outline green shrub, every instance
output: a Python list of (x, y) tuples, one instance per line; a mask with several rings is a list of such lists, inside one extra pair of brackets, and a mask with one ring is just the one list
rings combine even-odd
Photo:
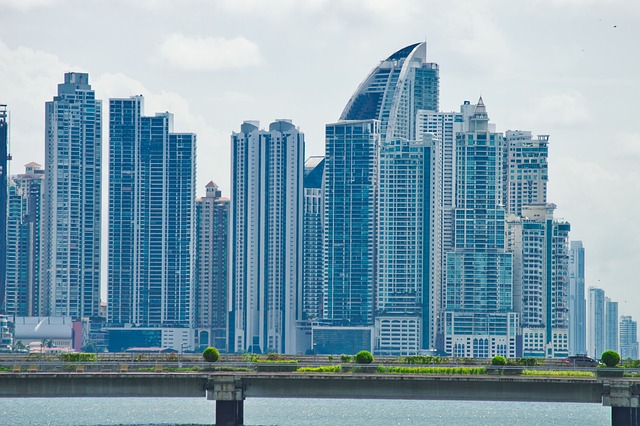
[(612, 368), (617, 366), (620, 362), (620, 356), (617, 352), (610, 350), (608, 350), (602, 353), (601, 360), (607, 367)]
[(478, 375), (485, 374), (486, 369), (482, 367), (391, 367), (386, 368), (382, 366), (382, 369), (378, 368), (378, 373), (403, 374), (422, 374), (445, 375)]
[(259, 354), (247, 353), (243, 353), (242, 356), (243, 360), (249, 362), (258, 362), (260, 357), (260, 355)]
[(332, 355), (329, 355), (328, 357), (328, 361), (331, 362), (333, 362), (334, 358)]
[(352, 356), (344, 354), (342, 354), (341, 357), (341, 362), (344, 363), (351, 363), (352, 361)]
[(208, 347), (203, 351), (202, 355), (206, 362), (216, 362), (219, 360), (220, 356), (219, 351), (214, 347)]
[(297, 369), (296, 372), (311, 372), (334, 373), (338, 373), (342, 371), (342, 369), (341, 365), (332, 365), (334, 366), (330, 366), (308, 367), (302, 367)]
[(593, 372), (585, 371), (559, 370), (523, 370), (522, 375), (525, 376), (541, 376), (564, 377), (595, 377), (595, 374)]
[(95, 362), (97, 358), (96, 353), (84, 353), (64, 353), (59, 356), (60, 361), (67, 362)]
[(267, 360), (272, 361), (283, 359), (283, 358), (280, 354), (273, 352), (271, 352), (267, 354)]
[(494, 356), (491, 362), (492, 365), (497, 366), (502, 366), (506, 365), (507, 362), (505, 357), (500, 355), (495, 355), (497, 356)]
[(362, 350), (355, 355), (355, 360), (357, 364), (369, 364), (373, 362), (374, 358), (372, 354), (368, 351), (364, 350)]

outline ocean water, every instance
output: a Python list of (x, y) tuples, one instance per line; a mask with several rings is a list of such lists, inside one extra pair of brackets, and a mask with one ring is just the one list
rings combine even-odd
[[(512, 425), (535, 426), (552, 425), (573, 426), (603, 426), (611, 424), (610, 408), (595, 404), (451, 401), (360, 400), (294, 399), (277, 399), (254, 398), (245, 400), (245, 426), (277, 426), (334, 425), (365, 426), (412, 425), (467, 426)], [(196, 398), (2, 398), (0, 402), (0, 425), (145, 425), (213, 425), (215, 418), (215, 402)]]

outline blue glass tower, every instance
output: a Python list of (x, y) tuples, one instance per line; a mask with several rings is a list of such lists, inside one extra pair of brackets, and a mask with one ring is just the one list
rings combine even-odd
[(326, 125), (325, 185), (324, 204), (324, 241), (325, 265), (323, 318), (322, 325), (326, 327), (361, 327), (351, 330), (335, 328), (321, 332), (314, 330), (314, 342), (319, 353), (339, 353), (351, 350), (342, 343), (355, 341), (353, 336), (345, 337), (345, 333), (355, 332), (358, 336), (366, 335), (360, 340), (367, 341), (365, 347), (371, 347), (374, 313), (376, 209), (377, 201), (380, 139), (380, 122), (376, 120), (344, 121)]
[(45, 182), (43, 278), (45, 283), (43, 298), (48, 301), (44, 314), (77, 318), (98, 316), (100, 297), (100, 269), (102, 134), (101, 102), (95, 99), (95, 93), (89, 84), (88, 74), (71, 72), (64, 75), (64, 83), (58, 85), (58, 95), (51, 101), (46, 103), (46, 123)]
[(375, 67), (360, 85), (343, 110), (340, 120), (357, 120), (376, 119), (380, 121), (381, 142), (395, 138), (402, 138), (410, 140), (416, 140), (416, 117), (418, 110), (430, 110), (437, 111), (439, 103), (439, 69), (437, 64), (426, 62), (427, 52), (426, 42), (421, 42), (407, 46), (394, 53)]
[(173, 117), (170, 113), (159, 113), (152, 117), (142, 116), (143, 96), (134, 96), (129, 99), (110, 99), (109, 194), (110, 204), (109, 227), (109, 298), (108, 321), (112, 326), (169, 327), (190, 327), (192, 323), (192, 296), (194, 253), (195, 185), (195, 135), (172, 133)]

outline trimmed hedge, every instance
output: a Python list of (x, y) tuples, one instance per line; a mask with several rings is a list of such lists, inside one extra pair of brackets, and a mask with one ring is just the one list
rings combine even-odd
[(206, 362), (216, 362), (219, 360), (220, 356), (219, 351), (214, 347), (208, 347), (203, 351), (202, 355)]
[(604, 351), (601, 357), (601, 361), (608, 367), (611, 368), (615, 367), (619, 364), (621, 359), (620, 355), (616, 352), (611, 350)]
[(355, 355), (355, 362), (358, 364), (369, 364), (373, 362), (374, 358), (372, 354), (368, 351), (364, 350), (362, 350)]
[(506, 365), (507, 361), (506, 358), (500, 355), (495, 355), (497, 356), (494, 356), (491, 362), (492, 365), (497, 366), (502, 366)]

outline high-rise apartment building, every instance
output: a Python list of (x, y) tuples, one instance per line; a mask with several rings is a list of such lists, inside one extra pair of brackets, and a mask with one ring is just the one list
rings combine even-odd
[(618, 306), (618, 302), (614, 301), (607, 297), (605, 299), (605, 314), (604, 337), (604, 350), (611, 350), (619, 352), (619, 344), (618, 340), (619, 336), (619, 331), (618, 327), (619, 323)]
[(97, 316), (99, 311), (100, 293), (101, 182), (102, 136), (101, 102), (95, 99), (95, 93), (89, 84), (88, 73), (69, 72), (64, 74), (64, 82), (58, 85), (58, 94), (46, 104), (45, 141), (45, 182), (42, 277), (43, 281), (43, 297), (47, 301), (44, 314), (77, 318)]
[(446, 255), (446, 288), (444, 320), (444, 332), (441, 348), (448, 354), (459, 357), (491, 357), (497, 355), (516, 357), (516, 336), (518, 328), (518, 316), (512, 307), (513, 277), (512, 254), (505, 252), (505, 213), (501, 204), (502, 180), (501, 176), (504, 140), (501, 134), (491, 132), (485, 105), (480, 98), (469, 121), (468, 131), (456, 135), (456, 182), (454, 220), (454, 249)]
[(322, 325), (313, 327), (313, 341), (318, 353), (352, 353), (351, 344), (372, 350), (374, 316), (375, 260), (380, 138), (380, 122), (376, 120), (344, 121), (326, 125), (325, 188), (324, 197), (324, 249), (323, 318)]
[(630, 359), (634, 360), (638, 359), (638, 345), (637, 322), (633, 320), (631, 316), (623, 316), (620, 317), (619, 330), (620, 355), (622, 359)]
[(508, 130), (505, 136), (505, 145), (503, 167), (504, 190), (503, 200), (505, 208), (507, 214), (521, 215), (523, 207), (527, 205), (546, 203), (547, 199), (548, 165), (547, 161), (548, 155), (548, 135), (540, 135), (533, 139), (530, 131), (514, 131)]
[(587, 354), (586, 334), (587, 330), (586, 323), (585, 275), (585, 250), (581, 241), (571, 241), (570, 245), (569, 268), (569, 354)]
[(420, 350), (435, 347), (435, 304), (432, 298), (431, 256), (434, 201), (432, 186), (437, 171), (435, 165), (437, 142), (433, 142), (433, 135), (427, 133), (421, 141), (410, 141), (399, 139), (385, 141), (380, 150), (380, 169), (377, 220), (377, 242), (375, 308), (376, 353), (390, 355), (405, 355), (416, 354)]
[(427, 62), (427, 44), (423, 42), (407, 46), (391, 55), (374, 68), (360, 85), (345, 107), (339, 120), (362, 120), (375, 119), (380, 121), (380, 133), (382, 142), (396, 138), (411, 140), (416, 140), (416, 118), (418, 110), (439, 111), (439, 69), (437, 64)]
[(44, 185), (44, 172), (38, 163), (28, 163), (26, 167), (26, 173), (13, 176), (10, 184), (8, 217), (6, 237), (7, 241), (6, 269), (7, 283), (5, 290), (6, 313), (10, 315), (25, 316), (38, 316), (42, 308), (40, 268), (41, 264), (42, 205)]
[(222, 196), (222, 192), (214, 182), (209, 182), (206, 186), (206, 196), (196, 200), (196, 220), (195, 273), (196, 279), (194, 305), (194, 325), (197, 331), (197, 346), (201, 349), (211, 346), (218, 348), (220, 351), (227, 352), (227, 328), (228, 308), (227, 304), (228, 284), (229, 241), (229, 222), (230, 200)]
[(305, 162), (304, 181), (303, 248), (303, 320), (310, 321), (316, 321), (322, 319), (323, 293), (323, 220), (324, 208), (323, 187), (325, 159), (322, 155), (308, 158)]
[(230, 300), (231, 312), (229, 320), (229, 350), (233, 352), (247, 351), (257, 353), (273, 351), (281, 353), (295, 353), (306, 350), (297, 346), (297, 323), (302, 317), (302, 248), (304, 152), (304, 135), (288, 120), (277, 120), (269, 126), (269, 131), (260, 130), (258, 122), (244, 122), (239, 133), (233, 133), (231, 137), (232, 153), (231, 229)]
[(509, 215), (507, 219), (507, 239), (508, 251), (513, 254), (513, 263), (514, 279), (513, 292), (514, 310), (519, 313), (522, 338), (522, 357), (533, 357), (564, 358), (568, 356), (568, 296), (569, 270), (568, 239), (570, 226), (567, 222), (555, 220), (553, 214), (556, 207), (554, 204), (531, 204), (523, 207), (519, 216)]
[[(9, 152), (9, 134), (8, 129), (9, 127), (7, 105), (0, 104), (0, 259), (6, 259), (7, 253), (6, 241), (7, 229), (7, 215), (9, 191), (9, 172), (8, 168)], [(6, 279), (6, 262), (0, 262), (0, 314), (4, 313), (6, 308), (4, 299), (5, 295)]]
[(587, 351), (589, 356), (599, 359), (605, 348), (605, 295), (604, 290), (593, 287), (589, 287), (589, 300), (588, 323), (588, 330)]
[[(465, 113), (461, 112), (442, 112), (423, 110), (418, 111), (416, 120), (417, 124), (416, 136), (418, 141), (433, 135), (432, 141), (437, 148), (434, 160), (434, 180), (432, 184), (432, 196), (435, 202), (432, 213), (433, 225), (432, 233), (433, 237), (431, 258), (432, 293), (431, 298), (435, 308), (434, 315), (438, 318), (444, 310), (444, 305), (446, 290), (446, 253), (453, 251), (454, 245), (453, 233), (455, 200), (455, 164), (456, 152), (455, 143), (457, 134), (465, 130)], [(443, 321), (435, 321), (434, 329), (430, 341), (431, 348), (435, 347), (434, 333), (442, 334)]]
[[(195, 181), (196, 135), (173, 132), (173, 116), (169, 113), (159, 113), (151, 117), (143, 116), (143, 96), (122, 99), (110, 99), (109, 127), (110, 131), (109, 160), (109, 221), (108, 322), (113, 328), (123, 327), (190, 328), (193, 323), (194, 248), (195, 210)], [(136, 346), (146, 346), (143, 342)]]

